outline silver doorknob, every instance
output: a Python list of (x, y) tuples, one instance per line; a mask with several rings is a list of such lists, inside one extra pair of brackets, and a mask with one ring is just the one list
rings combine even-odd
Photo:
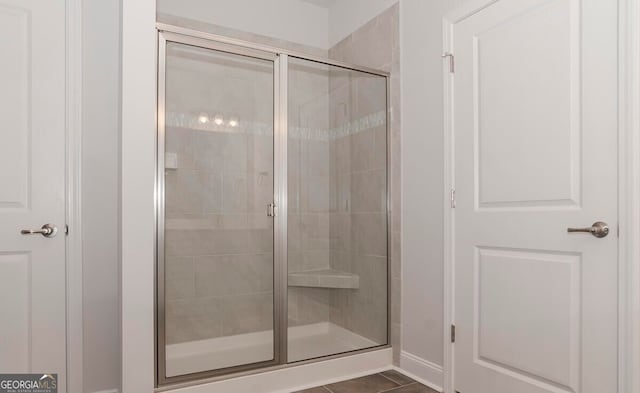
[(576, 232), (580, 232), (591, 233), (594, 237), (601, 238), (606, 237), (609, 233), (609, 229), (608, 225), (604, 222), (597, 222), (593, 223), (591, 227), (583, 228), (567, 228), (567, 232), (571, 233)]
[(21, 230), (20, 233), (24, 235), (39, 234), (44, 235), (42, 236), (50, 238), (56, 236), (58, 230), (56, 226), (52, 224), (46, 224), (41, 227), (41, 229), (34, 230), (26, 229)]

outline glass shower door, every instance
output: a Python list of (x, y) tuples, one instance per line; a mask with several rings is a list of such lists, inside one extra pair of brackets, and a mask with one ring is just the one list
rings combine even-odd
[(288, 361), (293, 362), (384, 345), (388, 343), (387, 158), (387, 78), (380, 75), (294, 57), (290, 57), (288, 63), (288, 131), (287, 136), (288, 168), (288, 346)]
[(255, 51), (241, 50), (242, 55), (228, 52), (224, 45), (182, 37), (174, 43), (166, 33), (161, 41), (160, 91), (159, 136), (159, 218), (158, 272), (159, 364), (159, 381), (200, 372), (229, 372), (277, 362), (274, 327), (274, 221), (266, 212), (274, 199), (274, 55)]

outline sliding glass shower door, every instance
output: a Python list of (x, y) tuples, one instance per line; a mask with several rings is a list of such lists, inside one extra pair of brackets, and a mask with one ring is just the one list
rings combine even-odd
[(246, 44), (238, 45), (164, 31), (159, 36), (157, 204), (157, 385), (162, 385), (314, 359), (387, 345), (388, 341), (388, 233), (387, 76), (379, 72), (318, 59), (312, 60)]
[(172, 42), (170, 34), (164, 46), (164, 77), (160, 83), (162, 104), (160, 146), (162, 169), (158, 178), (164, 198), (160, 208), (164, 243), (158, 250), (164, 264), (158, 271), (165, 276), (159, 282), (159, 294), (164, 300), (159, 312), (162, 340), (162, 376), (168, 378), (210, 370), (221, 370), (276, 361), (274, 326), (274, 222), (266, 213), (274, 198), (274, 55), (253, 51), (230, 53), (225, 46), (192, 39), (188, 43)]

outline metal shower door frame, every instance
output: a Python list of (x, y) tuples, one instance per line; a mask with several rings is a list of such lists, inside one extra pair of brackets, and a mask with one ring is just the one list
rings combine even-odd
[[(390, 136), (390, 75), (386, 72), (264, 45), (256, 44), (175, 26), (158, 23), (158, 54), (156, 160), (156, 188), (155, 197), (156, 221), (155, 337), (155, 377), (157, 389), (173, 388), (178, 384), (186, 385), (209, 382), (302, 364), (316, 362), (390, 347), (391, 313), (391, 281), (390, 252), (391, 240), (390, 161), (391, 157)], [(243, 56), (273, 61), (274, 122), (273, 147), (274, 193), (273, 202), (277, 208), (273, 229), (273, 269), (274, 275), (273, 286), (274, 356), (272, 360), (170, 377), (166, 377), (165, 284), (165, 258), (164, 254), (165, 234), (165, 191), (164, 176), (166, 68), (166, 48), (168, 42), (203, 48)], [(288, 341), (288, 295), (287, 232), (288, 210), (287, 190), (288, 100), (288, 64), (291, 57), (384, 77), (386, 81), (386, 200), (387, 237), (387, 344), (352, 351), (323, 356), (291, 363), (287, 363)]]

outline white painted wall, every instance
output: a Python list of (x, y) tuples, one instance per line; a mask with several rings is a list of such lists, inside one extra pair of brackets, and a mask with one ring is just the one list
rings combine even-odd
[[(444, 15), (467, 0), (401, 0), (401, 31), (402, 131), (403, 225), (403, 270), (402, 351), (414, 356), (418, 364), (422, 359), (425, 372), (437, 376), (437, 368), (443, 365), (443, 206), (444, 200), (443, 137), (443, 124), (442, 35), (442, 20)], [(441, 385), (442, 381), (431, 381)]]
[(329, 9), (328, 20), (328, 49), (355, 31), (359, 28), (397, 2), (399, 0), (338, 0), (333, 2)]
[(271, 0), (267, 1), (245, 0), (158, 0), (158, 12), (178, 16), (258, 34), (325, 49), (329, 48), (328, 41), (328, 9), (317, 5), (296, 0)]
[(301, 0), (274, 0), (266, 1), (244, 0), (218, 0), (214, 2), (207, 0), (157, 0), (158, 13), (173, 15), (231, 28), (324, 49), (330, 48), (400, 0), (341, 0), (326, 2), (324, 6)]
[(120, 378), (119, 295), (118, 257), (119, 227), (118, 196), (119, 186), (119, 84), (120, 50), (119, 46), (120, 24), (120, 1), (84, 0), (82, 4), (83, 34), (82, 60), (83, 64), (82, 83), (82, 204), (83, 252), (83, 392), (105, 391), (119, 388)]
[(154, 200), (156, 112), (156, 50), (157, 36), (155, 28), (156, 2), (152, 0), (123, 1), (121, 5), (121, 132), (121, 198), (120, 202), (121, 220), (120, 263), (121, 307), (121, 383), (123, 393), (152, 393), (154, 388), (154, 244), (155, 223)]

